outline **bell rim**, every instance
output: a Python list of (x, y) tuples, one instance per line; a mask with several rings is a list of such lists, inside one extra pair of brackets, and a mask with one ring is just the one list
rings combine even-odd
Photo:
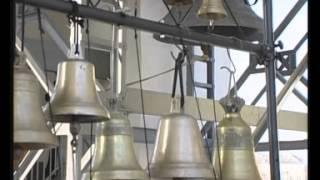
[[(145, 171), (141, 170), (112, 170), (108, 171), (100, 171), (92, 172), (92, 178), (99, 180), (103, 180), (118, 179), (147, 179), (147, 175), (146, 175)], [(82, 180), (85, 180), (90, 176), (90, 172), (85, 172), (83, 175)], [(94, 171), (93, 169), (92, 171)]]
[(186, 163), (168, 163), (164, 165), (162, 165), (159, 163), (154, 163), (150, 165), (150, 171), (151, 177), (162, 178), (212, 178), (214, 177), (213, 172), (213, 168), (211, 164), (209, 163), (191, 163), (187, 165), (193, 165), (191, 166), (186, 166)]
[[(57, 114), (53, 115), (53, 117), (52, 122), (69, 123), (75, 121), (79, 122), (80, 123), (95, 123), (104, 122), (110, 120), (110, 118), (104, 116), (90, 115), (86, 115), (66, 114)], [(70, 117), (76, 117), (76, 120), (75, 120)]]
[(53, 134), (50, 133), (48, 128), (48, 132), (42, 131), (44, 132), (37, 132), (33, 130), (15, 130), (14, 133), (14, 146), (16, 146), (22, 149), (41, 149), (55, 147), (59, 145), (57, 137)]
[(67, 59), (58, 63), (58, 67), (61, 63), (61, 65), (64, 64), (78, 63), (82, 63), (87, 64), (94, 66), (95, 65), (91, 62), (87, 60), (72, 58), (68, 59)]
[(177, 5), (188, 5), (192, 4), (193, 1), (191, 0), (178, 0), (180, 1), (174, 0), (167, 0), (165, 1), (169, 4), (168, 5), (176, 6)]

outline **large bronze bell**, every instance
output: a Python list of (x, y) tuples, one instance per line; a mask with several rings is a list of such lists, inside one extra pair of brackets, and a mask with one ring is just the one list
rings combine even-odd
[(186, 5), (194, 3), (192, 1), (194, 0), (165, 0), (168, 4), (169, 5), (175, 6), (182, 5)]
[(55, 88), (50, 103), (50, 107), (48, 103), (45, 108), (46, 114), (49, 114), (51, 105), (51, 111), (53, 116), (53, 120), (59, 122), (70, 122), (76, 120), (77, 122), (84, 123), (92, 122), (103, 121), (110, 118), (109, 112), (102, 104), (101, 100), (100, 100), (96, 90), (95, 76), (95, 72), (94, 65), (87, 61), (72, 59), (58, 63), (57, 78)]
[(202, 18), (204, 18), (208, 20), (216, 20), (225, 18), (227, 14), (225, 9), (224, 7), (223, 0), (203, 0), (202, 4), (198, 12), (198, 16)]
[[(244, 105), (244, 101), (240, 98), (237, 97), (232, 100), (231, 104), (226, 98), (221, 100), (221, 103), (224, 108), (226, 112), (223, 119), (219, 123), (217, 127), (219, 144), (219, 153), (215, 151), (213, 160), (215, 169), (217, 170), (219, 176), (224, 180), (261, 180), (257, 166), (255, 161), (253, 141), (250, 128), (245, 121), (241, 118), (240, 111), (241, 107)], [(220, 160), (217, 158), (220, 157)], [(222, 174), (221, 176), (220, 171)]]
[(157, 132), (152, 161), (150, 167), (150, 171), (151, 177), (158, 178), (213, 178), (213, 168), (209, 161), (209, 159), (204, 148), (203, 141), (196, 119), (189, 115), (174, 110), (169, 114), (161, 117), (159, 127)]
[(14, 144), (15, 148), (22, 150), (34, 150), (38, 149), (49, 148), (58, 145), (57, 137), (53, 135), (49, 129), (46, 124), (44, 115), (41, 108), (41, 100), (39, 96), (40, 92), (40, 85), (36, 78), (29, 69), (25, 66), (14, 66), (14, 127)]
[[(172, 14), (181, 25), (179, 25), (183, 28), (188, 28), (195, 31), (203, 33), (209, 33), (226, 36), (232, 36), (238, 38), (242, 40), (253, 41), (263, 41), (263, 20), (258, 16), (255, 13), (252, 9), (241, 0), (224, 0), (224, 6), (227, 13), (227, 17), (213, 21), (213, 27), (207, 27), (210, 25), (210, 21), (206, 19), (198, 17), (197, 13), (201, 6), (203, 0), (196, 0), (187, 16), (183, 19), (184, 15), (186, 14), (190, 7), (191, 6), (172, 7), (171, 10)], [(158, 34), (154, 34), (154, 38), (162, 42), (169, 43), (180, 44), (180, 39), (177, 37), (166, 36)], [(176, 25), (169, 13), (163, 18), (163, 22), (170, 25)], [(185, 40), (184, 43), (191, 45), (200, 45), (190, 41)], [(235, 17), (236, 21), (237, 22), (232, 18)], [(231, 13), (229, 10), (230, 7)]]
[[(91, 173), (92, 180), (100, 180), (123, 179), (146, 179), (146, 175), (144, 171), (139, 164), (135, 155), (134, 148), (133, 136), (132, 131), (129, 120), (123, 115), (119, 112), (111, 112), (111, 120), (97, 124), (96, 147), (94, 155), (92, 162), (92, 175)], [(82, 180), (90, 180), (90, 172), (86, 171), (82, 176)]]

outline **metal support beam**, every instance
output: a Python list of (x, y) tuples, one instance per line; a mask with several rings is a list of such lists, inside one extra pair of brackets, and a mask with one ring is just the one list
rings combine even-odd
[[(143, 93), (144, 94), (145, 114), (149, 115), (160, 116), (169, 112), (170, 108), (171, 97), (169, 93), (164, 93), (146, 90), (144, 90)], [(279, 128), (288, 130), (307, 131), (307, 114), (283, 110), (278, 112), (279, 120)], [(140, 105), (141, 101), (139, 97), (140, 91), (139, 89), (129, 88), (127, 90), (127, 95), (121, 105), (121, 109), (130, 113), (139, 114), (143, 114)], [(250, 126), (256, 126), (259, 120), (262, 116), (266, 109), (267, 108), (245, 105), (241, 111), (241, 115)], [(214, 114), (212, 110), (213, 106), (212, 99), (198, 98), (201, 111), (202, 119), (205, 121), (213, 121)], [(195, 98), (191, 96), (185, 96), (185, 113), (190, 115), (199, 120), (199, 115), (197, 109)], [(217, 120), (222, 119), (225, 113), (219, 102), (215, 101), (216, 112), (217, 116)]]
[[(279, 111), (282, 104), (284, 100), (292, 90), (296, 83), (298, 83), (304, 71), (307, 67), (307, 56), (305, 56), (299, 65), (289, 79), (279, 94), (277, 98), (276, 105), (277, 103), (277, 109), (275, 110)], [(266, 116), (267, 118), (267, 113), (266, 111), (258, 122), (257, 127), (254, 132), (253, 134), (254, 140), (255, 145), (256, 145), (265, 131), (267, 127)]]
[(42, 26), (44, 30), (44, 31), (48, 33), (50, 37), (61, 51), (67, 58), (68, 54), (69, 48), (66, 44), (62, 37), (53, 26), (50, 22), (47, 16), (43, 13), (41, 15), (42, 22)]
[[(140, 30), (163, 34), (165, 35), (185, 38), (191, 41), (198, 42), (208, 43), (213, 45), (231, 48), (240, 50), (247, 51), (254, 53), (260, 53), (261, 49), (261, 45), (245, 41), (232, 37), (227, 37), (219, 35), (201, 33), (187, 29), (179, 28), (175, 26), (165, 24), (131, 16), (129, 16), (123, 13), (115, 13), (95, 8), (91, 8), (83, 5), (79, 5), (77, 9), (77, 15), (86, 18), (90, 18), (108, 23), (117, 24), (133, 28)], [(54, 0), (47, 1), (39, 0), (24, 0), (26, 4), (29, 5), (44, 8), (61, 12), (66, 13), (72, 13), (72, 4), (68, 2), (64, 1)], [(23, 0), (18, 0), (15, 2), (21, 3)]]
[(308, 33), (307, 31), (303, 37), (302, 37), (294, 48), (294, 51), (300, 50), (299, 49), (305, 41), (305, 39), (306, 41), (308, 37)]
[[(50, 81), (48, 82), (49, 88), (49, 90), (46, 83), (46, 78), (45, 74), (42, 69), (37, 63), (34, 59), (30, 52), (26, 46), (26, 43), (24, 49), (24, 53), (26, 56), (27, 60), (26, 60), (28, 65), (32, 71), (39, 81), (44, 90), (50, 94), (51, 95), (52, 95), (54, 87), (52, 83)], [(19, 51), (21, 46), (21, 41), (19, 37), (17, 35), (16, 37), (16, 47)]]
[[(298, 141), (285, 141), (279, 142), (280, 148), (280, 150), (307, 150), (308, 148), (308, 141), (306, 140), (300, 140)], [(262, 151), (269, 151), (269, 143), (260, 143), (255, 147), (255, 151), (257, 152)]]
[(266, 53), (267, 57), (264, 60), (265, 66), (266, 80), (267, 102), (267, 112), (266, 116), (269, 120), (264, 124), (268, 124), (268, 131), (270, 146), (270, 151), (269, 155), (270, 161), (270, 168), (271, 180), (280, 180), (280, 170), (279, 155), (278, 132), (277, 121), (276, 94), (275, 79), (275, 75), (276, 69), (275, 62), (274, 40), (273, 25), (272, 0), (263, 0), (264, 24), (264, 41), (263, 41), (266, 46)]
[(302, 76), (300, 80), (307, 88), (308, 86), (308, 80), (304, 77)]
[[(293, 90), (294, 95), (295, 95), (306, 105), (308, 105), (308, 101), (306, 97), (304, 97), (295, 87)], [(284, 84), (288, 81), (282, 76), (280, 72), (276, 72), (276, 77)]]
[(251, 105), (256, 105), (256, 104), (260, 99), (263, 95), (266, 90), (266, 86), (263, 87), (263, 88), (258, 94), (252, 102)]
[(307, 1), (308, 0), (299, 0), (295, 5), (290, 11), (283, 21), (281, 23), (277, 28), (274, 33), (274, 37), (276, 37), (273, 39), (277, 39), (288, 25), (290, 23), (297, 13)]

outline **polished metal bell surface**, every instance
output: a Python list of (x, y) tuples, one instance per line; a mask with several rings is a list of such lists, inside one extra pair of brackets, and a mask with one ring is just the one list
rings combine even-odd
[[(53, 120), (59, 122), (66, 122), (77, 121), (83, 123), (102, 121), (109, 119), (110, 117), (109, 111), (104, 107), (97, 93), (96, 86), (96, 82), (94, 65), (89, 62), (81, 60), (69, 59), (71, 60), (64, 61), (58, 64), (57, 77), (55, 88), (50, 102), (51, 104), (51, 111), (53, 115)], [(48, 114), (50, 110), (49, 104), (47, 104), (45, 108), (46, 113)]]
[(203, 143), (200, 131), (196, 120), (191, 116), (181, 113), (171, 113), (161, 117), (155, 143), (155, 147), (152, 160), (150, 167), (150, 171), (151, 177), (158, 178), (213, 178), (213, 168), (208, 159)]
[(41, 108), (40, 89), (40, 85), (36, 78), (32, 73), (27, 67), (21, 66), (15, 66), (14, 69), (14, 144), (15, 148), (18, 148), (24, 150), (34, 150), (38, 149), (49, 148), (58, 145), (57, 137), (53, 135), (49, 129), (46, 124), (44, 115)]
[[(122, 179), (146, 179), (146, 175), (144, 171), (139, 164), (134, 151), (134, 144), (132, 130), (129, 120), (123, 115), (119, 112), (112, 112), (111, 115), (111, 120), (97, 124), (97, 128), (96, 145), (95, 151), (92, 162), (92, 175), (91, 173), (92, 180), (99, 180)], [(82, 180), (90, 180), (90, 173), (88, 169), (82, 176)]]
[(213, 159), (214, 166), (218, 175), (222, 177), (223, 180), (261, 180), (257, 166), (255, 161), (253, 141), (250, 128), (241, 117), (240, 113), (226, 113), (223, 120), (219, 122), (219, 124), (217, 127), (219, 143), (219, 151), (221, 168), (222, 176), (220, 174), (219, 167), (220, 169), (218, 155), (217, 150), (214, 154)]
[(201, 18), (203, 18), (209, 20), (216, 20), (225, 18), (227, 15), (226, 11), (224, 7), (223, 0), (203, 0), (202, 4), (198, 12), (198, 16)]
[(192, 0), (165, 0), (168, 4), (169, 5), (175, 6), (182, 5), (188, 5), (193, 3)]
[[(202, 33), (214, 34), (238, 38), (242, 40), (251, 41), (263, 41), (263, 31), (264, 26), (263, 19), (256, 15), (254, 11), (247, 5), (241, 0), (224, 0), (224, 6), (227, 13), (227, 17), (213, 21), (213, 28), (209, 27), (210, 23), (209, 20), (198, 17), (197, 13), (201, 6), (202, 0), (198, 0), (194, 1), (193, 5), (190, 11), (183, 21), (182, 17), (189, 11), (190, 6), (172, 7), (171, 10), (172, 14), (181, 25), (182, 28), (193, 30)], [(167, 35), (154, 34), (154, 38), (160, 41), (165, 43), (169, 43), (180, 44), (180, 38), (176, 37), (167, 36)], [(169, 13), (163, 19), (163, 23), (171, 25), (176, 25)], [(192, 41), (185, 40), (183, 43), (191, 45), (200, 45), (201, 43), (192, 42)], [(236, 23), (233, 18), (233, 17), (235, 17)], [(230, 7), (231, 13), (229, 10)]]

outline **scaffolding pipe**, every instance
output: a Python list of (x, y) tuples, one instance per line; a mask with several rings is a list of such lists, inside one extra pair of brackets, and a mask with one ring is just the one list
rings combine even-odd
[[(254, 44), (250, 42), (241, 40), (234, 37), (226, 37), (224, 36), (206, 33), (201, 33), (189, 30), (190, 29), (184, 29), (174, 26), (148, 20), (127, 15), (123, 13), (116, 13), (95, 8), (88, 7), (83, 5), (78, 5), (77, 12), (76, 10), (75, 15), (80, 16), (85, 18), (89, 18), (109, 23), (121, 25), (133, 28), (140, 30), (172, 36), (184, 38), (188, 40), (192, 41), (196, 43), (200, 42), (223, 47), (228, 47), (234, 49), (246, 51), (259, 54), (262, 46), (259, 44)], [(24, 1), (27, 5), (29, 5), (52, 10), (57, 11), (68, 14), (72, 13), (72, 4), (69, 2), (58, 0), (52, 0), (48, 1), (40, 0), (16, 0), (16, 2), (21, 3)]]
[(268, 57), (264, 59), (266, 76), (267, 103), (268, 133), (269, 137), (270, 151), (269, 150), (271, 180), (280, 180), (280, 174), (279, 153), (278, 130), (277, 125), (276, 93), (275, 80), (276, 80), (275, 73), (276, 72), (275, 67), (275, 58), (274, 43), (273, 22), (272, 17), (273, 19), (272, 8), (272, 0), (263, 0), (264, 22), (264, 44), (266, 45), (268, 53)]
[[(296, 69), (292, 74), (289, 79), (286, 83), (283, 88), (279, 94), (277, 98), (277, 113), (280, 109), (281, 105), (284, 101), (284, 100), (293, 89), (294, 87), (299, 81), (304, 72), (307, 67), (307, 62), (308, 60), (307, 55), (306, 55)], [(265, 131), (267, 127), (266, 116), (267, 118), (267, 114), (266, 111), (258, 122), (257, 126), (253, 134), (255, 146), (257, 145), (261, 137)]]

